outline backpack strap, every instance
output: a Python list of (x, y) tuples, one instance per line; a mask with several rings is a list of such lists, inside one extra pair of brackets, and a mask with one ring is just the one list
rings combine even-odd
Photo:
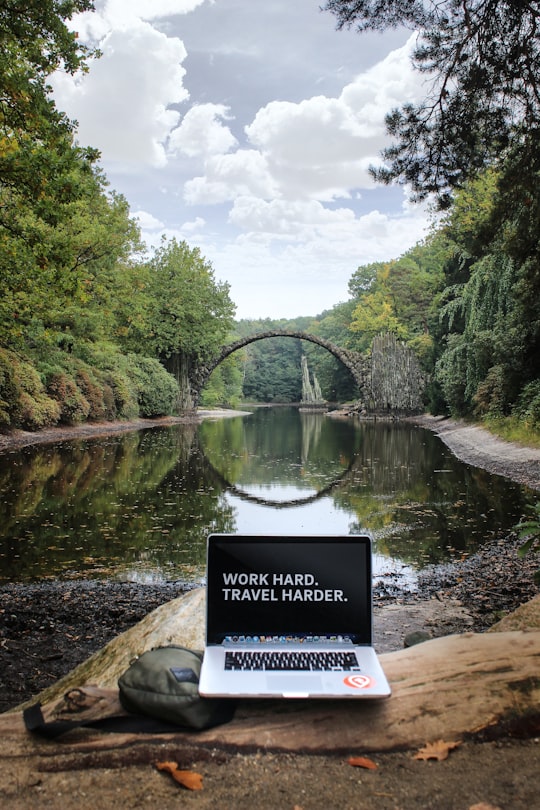
[(27, 730), (48, 739), (54, 739), (76, 728), (87, 727), (113, 733), (178, 733), (180, 729), (178, 725), (165, 722), (145, 715), (129, 714), (83, 720), (82, 718), (71, 720), (58, 719), (47, 722), (44, 717), (41, 704), (39, 702), (23, 710), (23, 719)]

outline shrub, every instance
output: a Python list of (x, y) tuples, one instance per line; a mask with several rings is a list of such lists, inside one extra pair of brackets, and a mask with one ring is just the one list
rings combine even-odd
[(58, 423), (61, 415), (61, 410), (59, 404), (43, 392), (37, 392), (32, 395), (24, 390), (20, 392), (17, 404), (17, 412), (13, 423), (18, 427), (28, 430), (35, 431), (50, 427)]
[(132, 381), (126, 372), (116, 369), (105, 373), (105, 379), (111, 393), (116, 418), (127, 419), (133, 419), (139, 416), (139, 407), (137, 399), (137, 392)]
[(474, 407), (474, 414), (477, 416), (488, 416), (494, 418), (500, 417), (504, 415), (507, 396), (507, 372), (504, 366), (500, 365), (495, 365), (490, 368), (484, 380), (480, 382), (473, 397)]
[(535, 380), (527, 384), (523, 389), (514, 410), (514, 414), (523, 420), (533, 428), (540, 429), (540, 380)]
[(99, 381), (89, 368), (79, 364), (77, 370), (75, 379), (77, 386), (89, 404), (88, 420), (101, 421), (105, 418), (105, 409), (103, 384)]
[(17, 388), (13, 376), (13, 358), (10, 352), (0, 349), (0, 427), (10, 426), (12, 419), (12, 408), (17, 396)]
[(16, 427), (29, 430), (37, 430), (57, 424), (60, 413), (57, 403), (47, 395), (40, 377), (37, 371), (30, 363), (23, 360), (14, 353), (7, 350), (0, 350), (0, 425)]
[(153, 417), (174, 413), (179, 397), (179, 387), (174, 377), (168, 373), (158, 360), (133, 354), (129, 354), (128, 358), (130, 375), (135, 383), (140, 412), (142, 417)]
[(60, 421), (69, 425), (77, 424), (85, 421), (90, 413), (90, 404), (79, 389), (74, 379), (64, 372), (54, 373), (49, 382), (47, 388), (49, 395), (58, 402), (60, 410)]

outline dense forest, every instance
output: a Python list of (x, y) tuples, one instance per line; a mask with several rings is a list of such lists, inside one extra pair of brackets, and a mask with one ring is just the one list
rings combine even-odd
[[(93, 8), (89, 0), (2, 3), (0, 14), (0, 428), (36, 430), (52, 425), (175, 413), (179, 400), (179, 381), (166, 370), (173, 355), (193, 364), (211, 358), (222, 344), (270, 328), (303, 329), (354, 351), (369, 353), (374, 336), (389, 332), (414, 349), (428, 378), (426, 410), (487, 420), (514, 419), (532, 430), (540, 428), (540, 144), (538, 23), (540, 4), (501, 2), (328, 2), (340, 25), (355, 25), (360, 31), (407, 25), (424, 33), (414, 57), (419, 69), (431, 75), (434, 95), (418, 108), (389, 111), (387, 124), (396, 142), (385, 154), (386, 168), (377, 172), (379, 181), (407, 183), (416, 199), (433, 198), (437, 209), (432, 232), (423, 242), (393, 260), (351, 268), (349, 299), (320, 314), (279, 321), (234, 321), (235, 307), (227, 284), (217, 282), (209, 261), (187, 243), (167, 239), (151, 254), (145, 249), (125, 199), (109, 188), (96, 151), (77, 146), (75, 125), (53, 103), (47, 80), (55, 70), (87, 70), (90, 54), (68, 28), (72, 14)], [(354, 401), (357, 392), (350, 375), (328, 352), (311, 344), (282, 337), (252, 343), (216, 368), (204, 393), (202, 405), (237, 405), (242, 401), (297, 402), (302, 394), (301, 361), (303, 352), (328, 401)]]

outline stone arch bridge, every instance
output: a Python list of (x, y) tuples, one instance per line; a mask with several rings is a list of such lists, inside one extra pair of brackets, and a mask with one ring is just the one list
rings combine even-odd
[(326, 349), (349, 370), (359, 389), (361, 406), (371, 413), (416, 413), (423, 410), (423, 394), (425, 382), (414, 353), (391, 335), (381, 335), (373, 340), (371, 355), (366, 355), (344, 349), (321, 337), (299, 330), (273, 329), (242, 338), (222, 347), (221, 351), (206, 363), (193, 367), (182, 367), (181, 358), (173, 356), (167, 367), (178, 379), (182, 392), (181, 410), (189, 410), (197, 407), (201, 393), (211, 374), (219, 364), (236, 351), (254, 342), (274, 337), (286, 337), (310, 342)]

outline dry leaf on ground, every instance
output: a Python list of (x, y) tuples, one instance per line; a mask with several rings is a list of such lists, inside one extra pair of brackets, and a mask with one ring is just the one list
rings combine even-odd
[(448, 742), (441, 739), (433, 743), (429, 743), (418, 751), (414, 756), (414, 759), (421, 760), (425, 760), (434, 759), (440, 761), (445, 760), (448, 756), (450, 751), (456, 748), (460, 745), (460, 741), (454, 741)]
[(168, 772), (177, 783), (190, 790), (201, 790), (203, 786), (202, 783), (202, 776), (197, 773), (185, 770), (180, 770), (177, 763), (173, 762), (158, 762), (155, 767), (160, 771)]
[(378, 768), (378, 765), (370, 759), (366, 757), (350, 757), (347, 761), (349, 765), (362, 768), (374, 770)]

